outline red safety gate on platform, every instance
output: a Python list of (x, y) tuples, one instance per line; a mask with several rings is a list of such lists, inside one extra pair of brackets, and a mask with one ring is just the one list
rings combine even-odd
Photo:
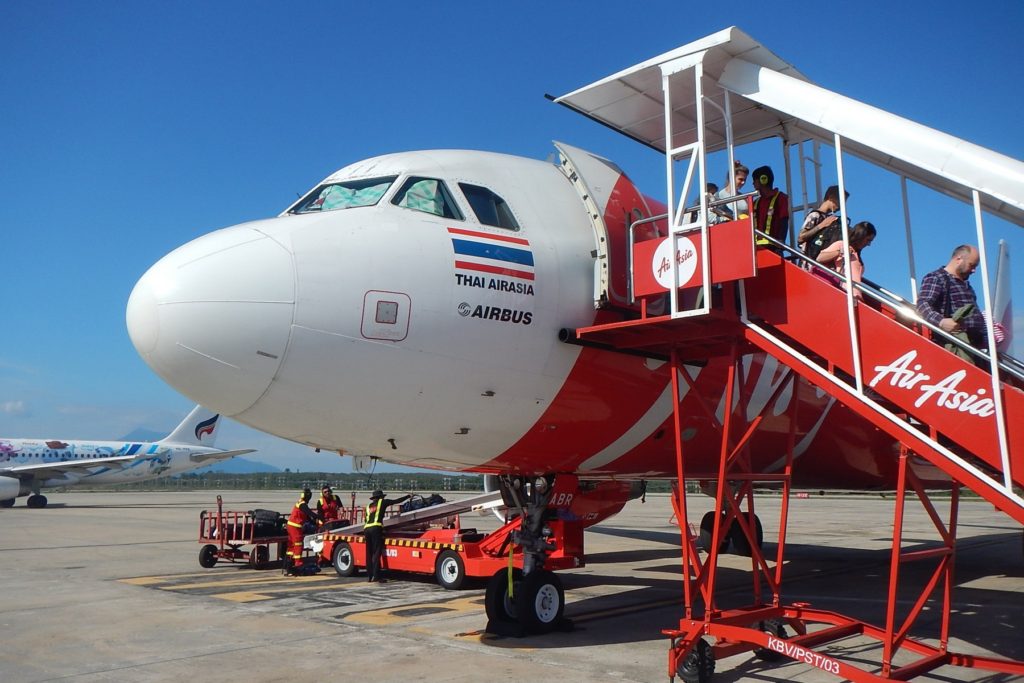
[[(709, 227), (710, 240), (711, 276), (712, 283), (719, 283), (753, 277), (756, 273), (756, 264), (754, 256), (753, 228), (750, 220), (736, 220)], [(638, 242), (633, 249), (633, 291), (635, 298), (667, 292), (671, 283), (671, 237)], [(699, 230), (695, 229), (678, 238), (676, 257), (679, 267), (680, 288), (686, 289), (703, 285), (703, 269), (701, 265), (702, 237)]]

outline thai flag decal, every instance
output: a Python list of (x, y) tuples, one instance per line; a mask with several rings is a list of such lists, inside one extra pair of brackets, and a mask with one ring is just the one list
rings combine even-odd
[(201, 440), (203, 435), (212, 434), (215, 428), (219, 415), (218, 413), (211, 418), (196, 425), (195, 431), (195, 435), (197, 439)]
[(451, 237), (455, 258), (454, 266), (457, 271), (469, 271), (510, 277), (530, 281), (534, 281), (534, 262), (529, 240), (521, 238), (449, 227), (448, 231)]

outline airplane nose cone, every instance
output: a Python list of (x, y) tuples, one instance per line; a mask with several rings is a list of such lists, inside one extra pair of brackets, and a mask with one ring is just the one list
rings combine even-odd
[(290, 332), (295, 298), (294, 269), (291, 253), (283, 245), (251, 227), (240, 226), (205, 235), (168, 254), (145, 273), (133, 289), (127, 305), (126, 320), (131, 341), (146, 363), (171, 386), (204, 406), (227, 415), (237, 415), (253, 405), (263, 395), (282, 362)]

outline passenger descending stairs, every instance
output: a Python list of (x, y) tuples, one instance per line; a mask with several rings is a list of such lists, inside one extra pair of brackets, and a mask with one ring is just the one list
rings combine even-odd
[[(886, 304), (859, 302), (854, 308), (857, 355), (851, 342), (846, 292), (765, 248), (757, 251), (757, 275), (743, 283), (747, 314), (742, 333), (747, 341), (788, 366), (1011, 517), (1024, 525), (1024, 505), (1012, 488), (1024, 486), (1024, 392), (1004, 381), (1000, 384), (1006, 427), (1006, 449), (1000, 448), (991, 374), (941, 347)], [(856, 357), (861, 368), (864, 392), (859, 394), (854, 381)]]

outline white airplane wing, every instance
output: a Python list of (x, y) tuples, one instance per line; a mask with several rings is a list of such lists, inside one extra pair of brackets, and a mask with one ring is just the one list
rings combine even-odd
[(18, 465), (6, 468), (0, 468), (0, 474), (17, 476), (44, 472), (48, 474), (57, 474), (65, 472), (86, 470), (98, 466), (120, 465), (138, 459), (138, 456), (116, 456), (101, 458)]
[(190, 460), (195, 463), (208, 462), (206, 461), (214, 462), (231, 458), (240, 455), (255, 452), (255, 449), (243, 449), (239, 450), (220, 451), (205, 453), (194, 453), (190, 455)]

